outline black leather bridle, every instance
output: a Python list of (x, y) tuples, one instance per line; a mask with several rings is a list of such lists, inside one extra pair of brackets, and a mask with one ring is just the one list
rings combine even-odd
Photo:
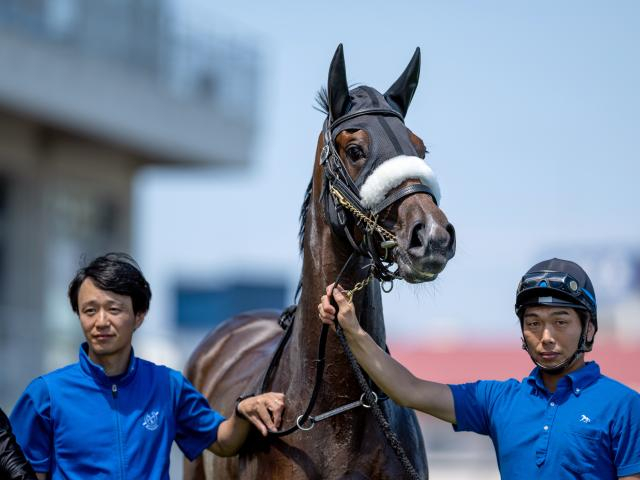
[[(325, 217), (335, 235), (346, 239), (354, 249), (335, 280), (335, 284), (339, 283), (343, 274), (362, 256), (372, 260), (368, 277), (374, 277), (383, 282), (400, 278), (391, 268), (394, 262), (387, 256), (388, 250), (397, 246), (396, 236), (378, 224), (378, 215), (399, 200), (415, 193), (427, 193), (437, 205), (436, 196), (427, 185), (416, 183), (395, 190), (372, 208), (366, 208), (360, 200), (360, 191), (349, 174), (332, 141), (332, 133), (336, 126), (357, 116), (370, 115), (394, 116), (402, 119), (399, 113), (388, 109), (368, 109), (345, 115), (332, 123), (328, 115), (323, 127), (324, 146), (321, 151), (320, 163), (323, 169), (323, 188)], [(305, 411), (298, 416), (294, 425), (279, 431), (269, 432), (271, 436), (279, 437), (288, 435), (298, 430), (309, 430), (318, 422), (358, 407), (370, 408), (389, 442), (410, 478), (419, 478), (399, 441), (377, 403), (387, 399), (386, 395), (374, 393), (370, 381), (365, 378), (348, 346), (340, 325), (336, 323), (336, 332), (348, 358), (363, 393), (360, 399), (315, 416), (311, 416), (319, 392), (324, 370), (328, 325), (323, 325), (319, 340), (314, 387)], [(278, 364), (292, 331), (297, 306), (293, 305), (284, 311), (279, 321), (285, 332), (262, 379), (260, 392), (265, 392), (273, 379)], [(349, 227), (350, 223), (361, 230), (362, 240), (358, 245)], [(386, 251), (384, 258), (379, 255), (379, 249)], [(337, 306), (332, 300), (337, 312)]]

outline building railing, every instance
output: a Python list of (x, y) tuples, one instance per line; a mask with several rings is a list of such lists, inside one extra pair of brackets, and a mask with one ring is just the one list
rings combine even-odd
[(259, 55), (256, 46), (236, 39), (189, 29), (179, 24), (171, 3), (167, 0), (3, 0), (0, 4), (0, 29), (27, 37), (31, 40), (57, 46), (75, 55), (103, 59), (145, 76), (166, 89), (168, 93), (185, 101), (205, 102), (230, 116), (250, 121), (255, 115), (259, 69)]

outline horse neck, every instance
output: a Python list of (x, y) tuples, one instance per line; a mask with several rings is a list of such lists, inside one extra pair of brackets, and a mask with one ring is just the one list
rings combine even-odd
[[(312, 341), (316, 346), (321, 327), (317, 307), (322, 295), (326, 294), (326, 287), (337, 279), (344, 265), (349, 261), (350, 251), (346, 254), (332, 249), (323, 248), (320, 252), (315, 254), (316, 258), (307, 260), (311, 255), (305, 252), (303, 263), (303, 285), (298, 307), (301, 329), (297, 332), (299, 336)], [(379, 345), (385, 345), (385, 331), (379, 281), (374, 279), (363, 289), (354, 293), (353, 300), (355, 309), (359, 323)], [(365, 279), (368, 274), (370, 261), (363, 256), (356, 260), (352, 259), (347, 270), (343, 272), (339, 281), (342, 287), (348, 290), (353, 288), (356, 283)]]
[[(318, 317), (317, 306), (328, 285), (334, 282), (351, 254), (351, 249), (348, 245), (332, 235), (321, 214), (317, 199), (311, 207), (307, 219), (303, 249), (302, 289), (289, 351), (290, 360), (297, 363), (301, 375), (312, 379), (315, 371), (319, 340), (322, 325)], [(361, 325), (379, 345), (385, 346), (385, 334), (379, 282), (374, 279), (367, 287), (354, 295), (354, 305)], [(340, 343), (334, 333), (330, 331), (326, 347), (326, 363), (332, 367), (325, 371), (324, 381), (332, 385), (332, 390), (336, 395), (340, 390), (353, 396), (358, 388), (355, 381), (346, 381), (345, 372), (350, 372), (348, 361)], [(367, 266), (369, 262), (363, 257), (351, 262), (351, 267), (343, 273), (340, 283), (349, 290), (357, 282), (364, 279), (368, 272)]]

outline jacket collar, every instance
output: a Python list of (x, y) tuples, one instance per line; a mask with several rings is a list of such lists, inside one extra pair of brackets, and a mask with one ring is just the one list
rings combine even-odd
[(129, 362), (127, 369), (123, 374), (111, 377), (106, 375), (102, 366), (98, 365), (91, 360), (88, 355), (88, 344), (85, 342), (81, 344), (79, 351), (79, 363), (83, 372), (94, 379), (101, 384), (109, 387), (114, 384), (121, 385), (125, 385), (132, 381), (137, 370), (138, 360), (134, 355), (133, 346), (131, 350)]

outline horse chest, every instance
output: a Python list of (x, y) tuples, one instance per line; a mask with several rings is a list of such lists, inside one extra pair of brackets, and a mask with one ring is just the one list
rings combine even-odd
[(255, 480), (268, 478), (329, 480), (340, 479), (394, 479), (403, 478), (404, 472), (389, 446), (372, 416), (366, 412), (346, 414), (318, 424), (310, 431), (304, 432), (300, 431), (286, 437), (269, 441), (267, 445), (258, 446), (255, 451), (244, 453), (239, 461), (237, 478), (245, 480)]

